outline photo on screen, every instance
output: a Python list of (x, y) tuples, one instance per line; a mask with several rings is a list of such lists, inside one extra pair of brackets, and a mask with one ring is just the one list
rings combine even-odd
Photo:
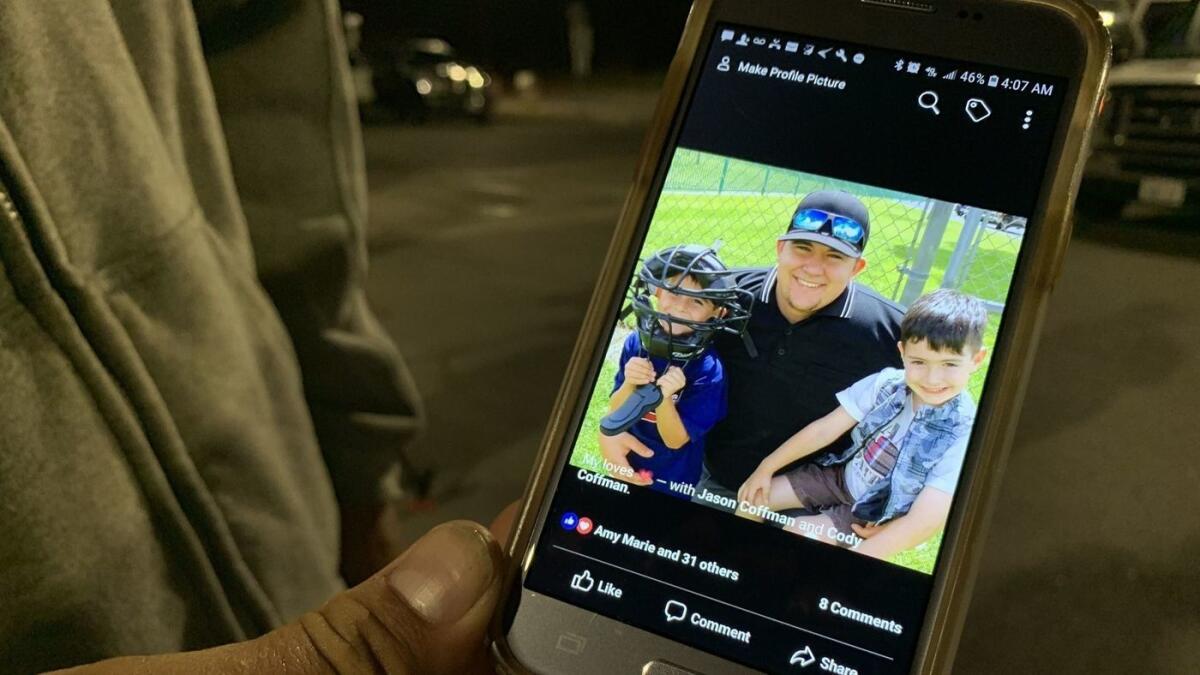
[[(933, 569), (1025, 229), (1022, 217), (682, 148), (675, 152), (569, 462), (573, 466), (622, 480), (644, 489), (885, 560), (927, 574)], [(641, 452), (613, 450), (612, 438), (632, 439)]]

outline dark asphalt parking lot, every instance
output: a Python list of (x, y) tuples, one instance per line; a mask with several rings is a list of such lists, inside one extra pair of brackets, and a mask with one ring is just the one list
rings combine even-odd
[[(1142, 221), (1087, 223), (1077, 228), (1045, 327), (1019, 430), (983, 556), (983, 562), (956, 672), (1193, 673), (1200, 658), (1200, 531), (1195, 499), (1200, 480), (1196, 427), (1200, 366), (1200, 224)], [(410, 536), (441, 520), (463, 516), (486, 521), (503, 505), (519, 496), (631, 175), (652, 95), (631, 97), (609, 116), (589, 105), (504, 117), (492, 125), (371, 126), (365, 131), (371, 183), (371, 298), (382, 321), (400, 345), (426, 400), (429, 430), (412, 452), (417, 464), (435, 469), (433, 502), (413, 509), (403, 527)]]

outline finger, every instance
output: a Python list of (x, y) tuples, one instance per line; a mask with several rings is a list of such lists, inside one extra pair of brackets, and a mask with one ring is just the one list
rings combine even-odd
[(611, 476), (623, 479), (628, 478), (634, 471), (626, 458), (627, 450), (622, 446), (619, 456), (612, 457), (608, 457), (608, 462), (606, 466), (607, 471)]
[(519, 512), (520, 500), (511, 503), (502, 510), (492, 522), (488, 529), (496, 540), (503, 545), (507, 543), (517, 516)]
[(498, 597), (502, 554), (494, 538), (480, 525), (462, 521), (440, 526), (419, 540), (389, 567), (362, 584), (338, 596), (319, 611), (306, 615), (299, 622), (321, 656), (332, 662), (338, 672), (355, 672), (339, 666), (339, 657), (349, 666), (351, 652), (382, 666), (385, 672), (462, 673), (483, 643), (487, 624)]
[(646, 458), (651, 457), (656, 453), (639, 440), (630, 435), (629, 435), (628, 440), (629, 442), (628, 449), (636, 454)]
[(627, 478), (633, 475), (633, 470), (627, 459), (621, 457), (620, 461), (612, 462), (609, 472), (610, 474), (619, 478)]
[(416, 542), (393, 563), (358, 586), (337, 595), (317, 611), (309, 612), (293, 623), (252, 640), (199, 651), (151, 657), (132, 657), (103, 663), (113, 667), (96, 672), (128, 673), (261, 672), (304, 675), (375, 673), (381, 672), (445, 674), (471, 672), (484, 662), (486, 628), (499, 598), (504, 556), (494, 538), (479, 524), (460, 521), (437, 527)]
[(651, 484), (654, 481), (643, 478), (643, 476), (633, 469), (627, 462), (623, 468), (617, 471), (610, 471), (610, 475), (614, 478), (630, 484), (642, 486)]

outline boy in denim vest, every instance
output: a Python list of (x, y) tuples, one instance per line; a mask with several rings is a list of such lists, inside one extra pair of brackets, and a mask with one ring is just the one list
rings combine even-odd
[[(839, 407), (804, 428), (764, 459), (739, 490), (739, 500), (774, 510), (804, 508), (819, 511), (819, 515), (797, 518), (787, 529), (830, 543), (853, 546), (860, 553), (884, 558), (922, 543), (940, 531), (945, 524), (974, 419), (975, 407), (966, 386), (987, 355), (982, 340), (989, 320), (982, 301), (957, 291), (942, 288), (919, 298), (906, 313), (901, 324), (899, 348), (905, 369), (887, 368), (866, 377), (838, 394)], [(852, 446), (776, 476), (781, 468), (821, 450), (851, 428)]]

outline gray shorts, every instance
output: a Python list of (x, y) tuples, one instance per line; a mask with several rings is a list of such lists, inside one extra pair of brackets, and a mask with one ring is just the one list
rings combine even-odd
[(807, 508), (818, 511), (831, 519), (838, 530), (844, 532), (852, 532), (851, 523), (865, 524), (865, 522), (853, 516), (851, 512), (855, 500), (849, 493), (845, 484), (843, 466), (826, 467), (813, 463), (805, 463), (784, 474), (794, 494)]

